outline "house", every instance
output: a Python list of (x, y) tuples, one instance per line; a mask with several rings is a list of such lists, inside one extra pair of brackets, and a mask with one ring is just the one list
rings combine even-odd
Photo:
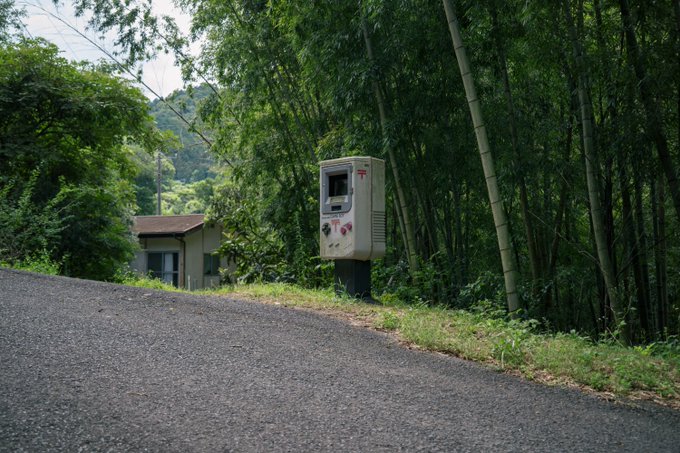
[(177, 287), (192, 290), (212, 287), (220, 284), (219, 267), (227, 268), (227, 260), (214, 254), (219, 247), (221, 236), (221, 228), (216, 225), (207, 225), (203, 214), (193, 214), (189, 215), (157, 216), (133, 216), (133, 233), (138, 237), (140, 249), (130, 267), (140, 274), (151, 275)]

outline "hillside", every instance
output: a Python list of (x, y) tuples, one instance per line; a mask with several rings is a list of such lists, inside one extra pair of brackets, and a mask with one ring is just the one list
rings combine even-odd
[[(155, 99), (150, 103), (152, 115), (155, 119), (158, 127), (161, 131), (172, 131), (178, 139), (179, 147), (171, 148), (167, 154), (171, 159), (175, 169), (174, 179), (187, 183), (195, 182), (203, 180), (214, 175), (210, 168), (214, 162), (209, 152), (208, 146), (198, 135), (191, 131), (190, 127), (170, 109), (167, 104), (159, 99)], [(185, 90), (177, 90), (165, 99), (190, 122), (197, 121), (197, 127), (204, 129), (204, 127), (197, 118), (197, 109), (201, 101), (209, 95), (210, 90), (205, 84)]]
[[(175, 144), (161, 154), (162, 213), (168, 215), (199, 213), (205, 212), (212, 196), (215, 173), (214, 167), (215, 163), (208, 146), (197, 133), (192, 132), (192, 126), (187, 125), (173, 110), (178, 112), (204, 134), (208, 134), (205, 127), (196, 116), (201, 101), (209, 95), (209, 89), (206, 85), (173, 92), (165, 101), (158, 99), (150, 102), (150, 109), (159, 130), (163, 132), (171, 132), (176, 137)], [(136, 148), (133, 160), (138, 170), (135, 180), (136, 204), (136, 215), (151, 215), (157, 212), (156, 194), (157, 190), (157, 156), (149, 154), (140, 148)]]

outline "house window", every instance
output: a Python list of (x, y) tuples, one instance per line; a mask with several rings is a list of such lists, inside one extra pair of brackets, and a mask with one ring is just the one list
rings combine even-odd
[(178, 252), (148, 252), (147, 270), (155, 278), (157, 278), (166, 283), (178, 286)]
[(219, 276), (219, 272), (220, 260), (219, 256), (211, 254), (204, 254), (204, 275), (209, 276)]

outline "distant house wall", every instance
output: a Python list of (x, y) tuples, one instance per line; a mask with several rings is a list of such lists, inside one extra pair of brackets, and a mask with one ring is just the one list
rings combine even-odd
[[(208, 275), (208, 269), (204, 268), (206, 259), (205, 255), (211, 255), (219, 249), (221, 237), (221, 228), (212, 226), (205, 226), (201, 230), (189, 235), (185, 238), (186, 246), (186, 255), (187, 289), (193, 289), (207, 288), (219, 286), (220, 282), (220, 275)], [(220, 267), (226, 267), (227, 261), (224, 259), (220, 259)]]
[(186, 288), (192, 290), (204, 288), (203, 281), (203, 237), (204, 227), (203, 229), (188, 235), (185, 239), (186, 249)]
[[(219, 248), (222, 234), (221, 233), (221, 228), (213, 226), (203, 228), (203, 254), (211, 254)], [(220, 276), (213, 276), (205, 275), (204, 271), (203, 280), (203, 284), (204, 288), (219, 286), (220, 282)], [(225, 267), (225, 264), (220, 259), (220, 267)]]
[[(205, 226), (183, 237), (173, 238), (167, 237), (153, 238), (143, 238), (139, 241), (141, 250), (137, 252), (135, 258), (131, 263), (131, 267), (139, 273), (144, 275), (148, 274), (148, 252), (179, 252), (179, 286), (191, 290), (220, 286), (220, 275), (207, 275), (204, 267), (205, 255), (210, 255), (219, 248), (221, 237), (221, 228), (213, 226)], [(227, 259), (221, 258), (219, 263), (221, 268), (226, 268), (228, 264)]]
[(147, 238), (141, 239), (142, 247), (148, 251), (156, 251), (160, 252), (164, 251), (167, 252), (171, 251), (178, 252), (180, 251), (180, 243), (177, 239), (169, 237), (161, 237), (159, 238)]

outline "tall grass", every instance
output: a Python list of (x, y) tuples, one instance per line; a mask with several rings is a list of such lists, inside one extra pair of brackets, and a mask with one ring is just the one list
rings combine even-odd
[(171, 284), (165, 283), (159, 279), (148, 276), (143, 276), (129, 270), (122, 270), (117, 272), (114, 279), (115, 282), (123, 285), (157, 290), (176, 292), (181, 292), (182, 290), (176, 287)]
[(7, 261), (0, 261), (0, 266), (3, 267), (39, 273), (49, 275), (59, 275), (61, 270), (61, 264), (53, 260), (47, 251), (42, 251), (42, 252), (34, 254), (23, 259), (11, 262)]

